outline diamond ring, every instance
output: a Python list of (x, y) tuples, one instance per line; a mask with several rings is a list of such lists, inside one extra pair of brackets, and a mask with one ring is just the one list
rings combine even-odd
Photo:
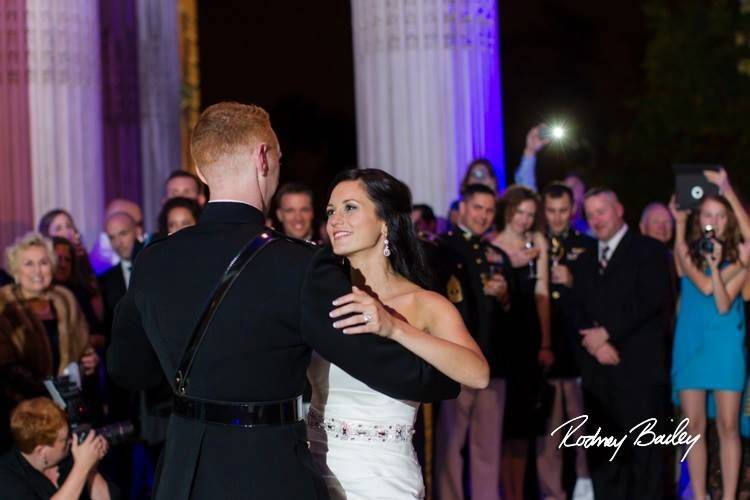
[(373, 320), (373, 316), (371, 314), (367, 313), (363, 313), (363, 318), (365, 323), (368, 323), (372, 321)]

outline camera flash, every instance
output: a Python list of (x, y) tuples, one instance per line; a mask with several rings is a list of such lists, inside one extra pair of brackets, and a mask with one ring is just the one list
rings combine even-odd
[(553, 139), (558, 140), (563, 139), (565, 136), (565, 129), (561, 126), (553, 126), (551, 131), (551, 135)]

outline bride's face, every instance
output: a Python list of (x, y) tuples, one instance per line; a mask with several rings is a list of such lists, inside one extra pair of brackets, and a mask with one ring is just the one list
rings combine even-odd
[(377, 217), (375, 204), (370, 200), (363, 184), (359, 181), (345, 181), (340, 183), (333, 189), (326, 209), (327, 219), (326, 229), (335, 254), (343, 256), (349, 256), (355, 253), (381, 246), (385, 231), (385, 223)]

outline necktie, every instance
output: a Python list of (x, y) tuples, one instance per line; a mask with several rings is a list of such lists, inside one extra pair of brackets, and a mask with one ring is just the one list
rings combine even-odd
[(609, 258), (609, 247), (605, 245), (601, 250), (599, 261), (599, 271), (601, 275), (607, 267)]

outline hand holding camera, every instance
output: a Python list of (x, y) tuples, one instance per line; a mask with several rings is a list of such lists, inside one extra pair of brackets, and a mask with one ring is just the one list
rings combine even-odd
[(551, 139), (543, 136), (542, 132), (548, 128), (547, 125), (542, 123), (537, 125), (528, 131), (526, 138), (526, 145), (524, 151), (524, 155), (529, 157), (534, 156), (546, 145), (549, 144)]
[(709, 225), (706, 225), (703, 231), (703, 235), (697, 242), (699, 252), (705, 257), (709, 266), (713, 269), (717, 268), (721, 260), (722, 256), (723, 247), (720, 241), (715, 238), (715, 233), (713, 227)]
[(80, 443), (77, 435), (73, 435), (71, 452), (73, 456), (75, 465), (79, 466), (88, 472), (105, 456), (108, 451), (109, 446), (107, 440), (101, 435), (97, 435), (93, 430), (88, 432), (84, 439)]

